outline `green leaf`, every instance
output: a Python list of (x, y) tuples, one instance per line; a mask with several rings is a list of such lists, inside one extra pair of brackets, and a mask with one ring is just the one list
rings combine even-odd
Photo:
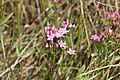
[(80, 69), (78, 73), (77, 74), (76, 78), (80, 78), (78, 77), (84, 72), (86, 67), (85, 64), (80, 68)]
[(65, 77), (67, 77), (69, 75), (70, 71), (71, 68), (69, 66), (66, 70), (66, 73)]
[(74, 30), (72, 28), (70, 31), (70, 38), (72, 49), (74, 49)]
[(108, 46), (107, 42), (104, 42), (103, 45), (103, 57), (106, 58), (108, 57)]
[(24, 58), (28, 57), (29, 56), (33, 53), (35, 49), (33, 48), (31, 48), (29, 49), (22, 54), (21, 57)]
[(12, 12), (11, 14), (10, 14), (6, 17), (0, 22), (0, 26), (4, 25), (9, 19), (13, 14)]
[(47, 18), (45, 17), (41, 25), (41, 32), (43, 35), (44, 31), (44, 27), (47, 21)]
[(89, 80), (89, 77), (87, 76), (80, 78), (77, 79), (80, 80)]
[(53, 5), (50, 0), (48, 3), (49, 8), (53, 7)]
[(116, 61), (120, 60), (120, 56), (118, 55), (114, 57), (114, 61)]

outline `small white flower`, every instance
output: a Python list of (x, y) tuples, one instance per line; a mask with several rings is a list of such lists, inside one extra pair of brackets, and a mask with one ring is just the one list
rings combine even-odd
[(75, 50), (72, 50), (70, 47), (68, 51), (67, 50), (68, 54), (72, 55), (73, 53), (75, 56)]

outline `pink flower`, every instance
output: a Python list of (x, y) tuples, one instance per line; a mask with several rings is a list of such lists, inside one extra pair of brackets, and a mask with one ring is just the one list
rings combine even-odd
[(52, 26), (50, 29), (50, 31), (52, 31), (54, 33), (58, 30), (54, 27), (56, 26)]
[(111, 15), (108, 11), (107, 14), (106, 12), (107, 20), (112, 20), (110, 19), (116, 20), (116, 19), (120, 20), (120, 15), (118, 11), (113, 12)]
[(47, 40), (53, 40), (53, 39), (55, 36), (55, 34), (51, 33), (49, 34), (47, 34)]
[(104, 33), (101, 33), (100, 38), (99, 36), (100, 40), (101, 40), (107, 37)]
[(106, 13), (107, 19), (108, 20), (112, 19), (112, 17), (109, 12)]
[(59, 47), (58, 43), (56, 43), (55, 46), (57, 49)]
[(69, 28), (76, 28), (75, 24), (72, 25), (71, 23), (69, 26)]
[(117, 19), (120, 20), (120, 15), (118, 11), (113, 12), (115, 13)]
[(50, 40), (50, 45), (54, 44), (53, 43), (53, 40)]
[(63, 21), (61, 27), (63, 28), (67, 28), (69, 23), (69, 22), (68, 18), (66, 21)]
[(119, 21), (120, 19), (120, 15), (116, 18), (118, 18)]
[(116, 16), (119, 16), (119, 12), (117, 11), (114, 12)]
[(116, 33), (118, 30), (118, 28), (116, 28), (115, 31)]
[(101, 11), (105, 11), (105, 7), (103, 6), (102, 5)]
[(52, 11), (53, 14), (55, 12), (53, 8)]
[(66, 47), (66, 42), (65, 44), (62, 40), (58, 40), (58, 43), (60, 47), (65, 49)]
[(116, 34), (116, 38), (119, 38), (120, 36), (120, 34)]
[(47, 49), (49, 46), (47, 42), (45, 46)]
[(47, 66), (50, 68), (52, 68), (52, 64), (49, 62), (47, 62)]
[(91, 39), (94, 41), (99, 42), (100, 41), (100, 37), (95, 34), (96, 35), (92, 35)]
[(59, 30), (55, 33), (55, 37), (58, 38), (63, 37), (63, 35)]
[(53, 0), (54, 3), (57, 3), (59, 1), (57, 0)]
[(111, 34), (115, 34), (114, 33), (112, 29), (112, 26), (106, 26), (105, 28), (111, 36)]
[(47, 34), (50, 28), (49, 26), (44, 28), (44, 32)]
[(66, 52), (71, 55), (74, 54), (75, 56), (75, 50), (72, 50), (70, 47), (69, 50)]
[(65, 28), (60, 28), (59, 30), (62, 35), (66, 34), (70, 31)]
[(112, 20), (114, 17), (116, 20), (116, 16), (114, 12), (111, 16)]
[(112, 28), (112, 26), (106, 26), (105, 29), (107, 30), (111, 30)]
[(116, 23), (114, 20), (113, 22), (114, 27), (115, 26), (119, 26), (120, 24), (117, 20)]

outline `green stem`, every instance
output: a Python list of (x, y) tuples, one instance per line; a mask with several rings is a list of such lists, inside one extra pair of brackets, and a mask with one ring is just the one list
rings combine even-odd
[(2, 0), (0, 0), (0, 18), (1, 20), (0, 21), (3, 20), (3, 11), (2, 4)]
[(70, 39), (72, 47), (73, 50), (74, 48), (74, 38), (73, 33), (73, 29), (71, 29), (70, 32)]
[(17, 20), (18, 32), (18, 37), (19, 39), (18, 48), (20, 52), (20, 34), (21, 36), (20, 32), (21, 34), (20, 29), (20, 19), (21, 7), (20, 0), (18, 2), (17, 10), (18, 8), (17, 16)]

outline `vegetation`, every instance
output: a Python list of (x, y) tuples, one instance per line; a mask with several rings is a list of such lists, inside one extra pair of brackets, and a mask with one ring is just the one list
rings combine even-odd
[(119, 80), (120, 78), (120, 9), (120, 0), (0, 0), (0, 63), (0, 80)]

